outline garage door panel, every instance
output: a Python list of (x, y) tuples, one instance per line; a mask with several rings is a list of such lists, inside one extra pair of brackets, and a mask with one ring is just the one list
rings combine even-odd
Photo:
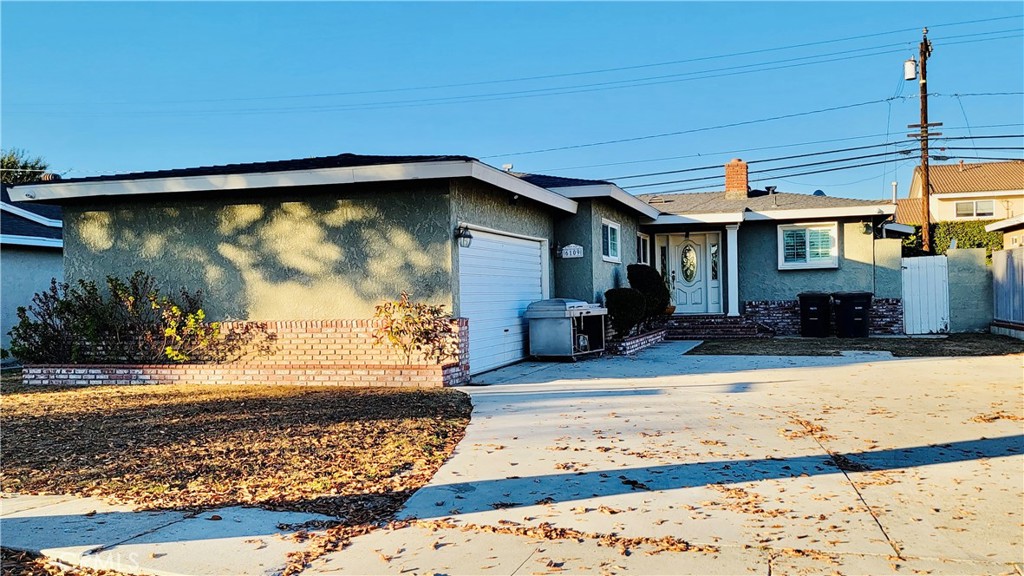
[(468, 318), (470, 327), (470, 369), (474, 374), (501, 366), (525, 358), (527, 327), (523, 314), (530, 303), (543, 298), (543, 258), (541, 242), (474, 230), (471, 247), (459, 249), (460, 315)]

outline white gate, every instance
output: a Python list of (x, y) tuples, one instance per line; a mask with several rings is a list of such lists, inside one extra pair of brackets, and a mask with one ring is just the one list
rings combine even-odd
[(902, 281), (905, 333), (912, 334), (944, 333), (949, 331), (949, 294), (947, 260), (945, 256), (902, 258)]

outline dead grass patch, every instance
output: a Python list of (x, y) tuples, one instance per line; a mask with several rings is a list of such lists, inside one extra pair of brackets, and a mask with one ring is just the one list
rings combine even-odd
[(951, 334), (944, 338), (793, 338), (708, 340), (687, 354), (700, 355), (758, 355), (781, 356), (839, 356), (841, 351), (887, 351), (898, 357), (961, 356), (976, 356), (1024, 354), (1024, 341), (1000, 335), (988, 334)]
[(54, 493), (96, 496), (131, 503), (142, 509), (192, 509), (239, 505), (320, 513), (341, 517), (349, 525), (387, 519), (414, 490), (425, 484), (463, 436), (471, 408), (467, 395), (453, 390), (357, 389), (285, 386), (169, 385), (74, 388), (30, 388), (3, 382), (0, 418), (3, 434), (0, 490), (22, 493)]

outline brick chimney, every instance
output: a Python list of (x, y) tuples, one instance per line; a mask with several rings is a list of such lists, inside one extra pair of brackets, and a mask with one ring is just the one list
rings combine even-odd
[(725, 186), (726, 198), (731, 199), (739, 199), (748, 197), (748, 164), (740, 159), (734, 159), (725, 165)]

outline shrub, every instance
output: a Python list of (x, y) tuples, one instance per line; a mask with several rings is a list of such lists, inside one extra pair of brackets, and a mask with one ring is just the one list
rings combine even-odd
[(643, 294), (645, 298), (645, 311), (643, 321), (649, 323), (664, 316), (666, 308), (670, 305), (671, 298), (669, 290), (662, 275), (652, 266), (643, 264), (632, 264), (627, 267), (627, 278), (630, 286)]
[(408, 292), (403, 291), (398, 300), (386, 302), (375, 307), (375, 318), (382, 320), (375, 332), (375, 337), (378, 343), (385, 343), (401, 351), (406, 356), (406, 363), (410, 363), (414, 354), (420, 353), (427, 359), (440, 363), (447, 359), (457, 357), (459, 352), (458, 332), (451, 315), (444, 311), (444, 305), (431, 305), (410, 301)]
[(605, 292), (605, 304), (614, 330), (617, 338), (622, 339), (628, 337), (633, 330), (644, 318), (646, 303), (644, 295), (638, 290), (631, 288), (614, 288)]
[(929, 255), (941, 255), (947, 252), (953, 239), (957, 239), (957, 248), (986, 248), (987, 259), (991, 261), (991, 251), (1002, 249), (1003, 245), (1003, 235), (1002, 231), (986, 232), (983, 228), (997, 220), (976, 220), (972, 221), (948, 221), (930, 224), (930, 228), (932, 244), (934, 250), (933, 254), (925, 253), (921, 248), (921, 226), (915, 226), (915, 233), (903, 239), (903, 253), (905, 257)]
[(52, 280), (50, 290), (34, 295), (31, 306), (18, 308), (19, 323), (11, 331), (11, 354), (24, 363), (143, 363), (221, 362), (235, 360), (251, 352), (266, 354), (272, 350), (274, 337), (267, 333), (264, 323), (248, 323), (228, 332), (223, 331), (221, 323), (207, 321), (200, 292), (181, 290), (177, 300), (161, 294), (154, 278), (140, 271), (125, 280), (108, 276), (104, 292), (93, 282), (80, 280), (75, 287)]

